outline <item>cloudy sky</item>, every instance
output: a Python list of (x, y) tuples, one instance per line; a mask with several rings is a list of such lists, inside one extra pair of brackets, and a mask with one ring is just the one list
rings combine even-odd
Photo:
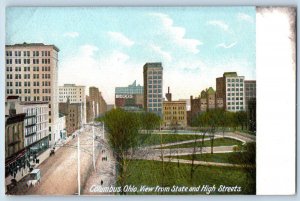
[(114, 103), (114, 87), (119, 86), (126, 86), (135, 80), (142, 85), (143, 81), (143, 65), (147, 62), (162, 62), (164, 69), (164, 93), (170, 85), (174, 99), (188, 99), (190, 95), (198, 96), (201, 90), (210, 86), (215, 87), (215, 78), (221, 76), (224, 71), (236, 71), (239, 75), (243, 75), (248, 79), (256, 79), (255, 58), (255, 7), (168, 7), (128, 8), (124, 7), (114, 8), (7, 8), (6, 13), (6, 44), (38, 42), (55, 45), (60, 49), (59, 56), (59, 84), (70, 83), (81, 85), (99, 87), (108, 103)]

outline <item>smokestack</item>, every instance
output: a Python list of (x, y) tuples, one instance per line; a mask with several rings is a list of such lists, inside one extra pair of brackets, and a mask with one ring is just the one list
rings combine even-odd
[(172, 94), (170, 92), (170, 87), (168, 87), (168, 93), (165, 94), (166, 96), (167, 101), (172, 101)]

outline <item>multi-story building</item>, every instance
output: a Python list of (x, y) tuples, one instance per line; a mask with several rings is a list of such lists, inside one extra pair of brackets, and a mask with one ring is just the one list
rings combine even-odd
[(83, 117), (83, 123), (86, 123), (86, 101), (85, 86), (77, 86), (74, 84), (64, 84), (63, 86), (59, 86), (59, 103), (63, 103), (68, 101), (66, 100), (69, 99), (70, 103), (83, 103), (84, 110)]
[(133, 111), (137, 111), (142, 110), (144, 102), (143, 90), (143, 86), (137, 85), (135, 80), (133, 83), (133, 84), (127, 86), (129, 87), (116, 87), (115, 90), (115, 103), (116, 107), (122, 108), (126, 110)]
[(153, 112), (159, 115), (160, 116), (162, 116), (162, 107), (163, 95), (162, 97), (163, 91), (162, 89), (163, 85), (163, 70), (162, 63), (146, 63), (143, 68), (144, 86), (144, 106), (145, 110), (149, 112)]
[(89, 90), (89, 97), (91, 102), (94, 102), (94, 113), (96, 117), (97, 117), (104, 114), (107, 110), (107, 104), (98, 88), (94, 87), (90, 87)]
[(218, 98), (222, 98), (223, 100), (223, 106), (226, 110), (234, 112), (239, 111), (244, 111), (245, 109), (245, 103), (244, 82), (244, 76), (238, 76), (236, 72), (225, 72), (222, 77), (216, 79), (216, 89), (217, 87), (216, 93), (216, 97)]
[(25, 113), (16, 114), (12, 113), (9, 115), (5, 115), (5, 185), (6, 189), (11, 184), (11, 180), (14, 179), (18, 181), (22, 178), (23, 174), (24, 165), (27, 157), (26, 150), (24, 144), (24, 119), (26, 115)]
[(245, 109), (248, 110), (248, 103), (252, 98), (252, 100), (256, 99), (256, 80), (245, 80), (244, 83), (245, 100)]
[(24, 129), (23, 131), (24, 145), (31, 154), (39, 155), (47, 149), (48, 149), (49, 145), (48, 119), (49, 119), (48, 115), (49, 113), (48, 102), (37, 101), (35, 102), (33, 101), (21, 102), (18, 96), (8, 96), (5, 105), (5, 109), (6, 115), (13, 114), (20, 114), (25, 113), (26, 115), (24, 119)]
[(59, 103), (59, 112), (65, 115), (66, 123), (66, 132), (68, 136), (75, 132), (76, 130), (80, 129), (83, 123), (82, 118), (82, 114), (84, 110), (83, 108), (83, 104), (81, 103), (70, 103), (70, 101), (68, 101), (64, 103)]
[(15, 156), (21, 151), (25, 149), (24, 140), (24, 120), (26, 115), (25, 113), (21, 113), (19, 114), (15, 114), (5, 115), (5, 157), (6, 161)]
[(92, 122), (95, 117), (94, 112), (94, 107), (93, 103), (88, 95), (87, 97), (86, 95), (86, 121), (87, 123)]
[(187, 105), (186, 100), (176, 101), (172, 101), (172, 95), (169, 90), (169, 88), (168, 87), (168, 92), (166, 95), (167, 101), (163, 101), (163, 126), (164, 128), (175, 129), (185, 128), (187, 125), (187, 120), (186, 103)]
[(46, 45), (42, 43), (22, 43), (24, 44), (6, 45), (6, 84), (5, 95), (7, 96), (16, 95), (21, 97), (21, 101), (44, 101), (49, 102), (48, 106), (50, 110), (48, 119), (49, 127), (48, 129), (50, 142), (52, 145), (59, 140), (59, 132), (57, 124), (58, 122), (58, 87), (57, 83), (58, 79), (58, 55), (59, 49), (54, 45)]

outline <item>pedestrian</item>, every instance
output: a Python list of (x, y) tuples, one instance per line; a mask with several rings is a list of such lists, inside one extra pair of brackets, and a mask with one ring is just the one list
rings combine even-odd
[(103, 180), (101, 180), (101, 185), (103, 185)]

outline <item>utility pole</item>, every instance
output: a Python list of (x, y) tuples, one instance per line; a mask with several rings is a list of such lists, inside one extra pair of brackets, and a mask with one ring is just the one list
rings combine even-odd
[(78, 195), (80, 195), (80, 143), (79, 134), (78, 136), (77, 147), (78, 151), (77, 149), (78, 157)]
[[(95, 123), (93, 119), (92, 131), (93, 135), (93, 163), (94, 171), (96, 171), (95, 162), (95, 131), (94, 127), (95, 127), (94, 123)], [(94, 120), (95, 118), (95, 112), (93, 109), (94, 112)], [(93, 107), (94, 109), (94, 100), (93, 102)]]

